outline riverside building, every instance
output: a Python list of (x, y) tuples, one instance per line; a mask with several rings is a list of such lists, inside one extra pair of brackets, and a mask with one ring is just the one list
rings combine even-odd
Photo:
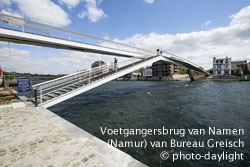
[(235, 75), (236, 76), (242, 76), (243, 74), (245, 75), (249, 73), (247, 60), (241, 61), (232, 61), (231, 58), (228, 57), (220, 59), (216, 59), (214, 56), (213, 61), (213, 67), (212, 72), (213, 70), (213, 75), (214, 77), (227, 76)]
[(213, 75), (215, 76), (230, 75), (231, 75), (232, 65), (231, 58), (227, 57), (222, 59), (216, 59), (214, 56), (213, 61)]
[(143, 77), (146, 79), (152, 78), (152, 67), (151, 66), (147, 66), (147, 67), (143, 69)]
[(248, 69), (248, 67), (247, 60), (243, 60), (245, 61), (232, 61), (232, 75), (242, 75), (247, 73)]
[(160, 60), (161, 61), (158, 61), (152, 64), (152, 78), (155, 80), (165, 80), (172, 79), (172, 76), (176, 73), (178, 72), (178, 66), (168, 62)]

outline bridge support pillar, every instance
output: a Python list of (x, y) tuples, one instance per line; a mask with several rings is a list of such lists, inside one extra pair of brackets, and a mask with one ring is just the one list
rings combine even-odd
[(190, 69), (188, 67), (187, 72), (189, 76), (191, 81), (194, 81), (194, 78), (192, 73)]

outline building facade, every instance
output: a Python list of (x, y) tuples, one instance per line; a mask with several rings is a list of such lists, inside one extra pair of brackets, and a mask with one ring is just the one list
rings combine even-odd
[(232, 71), (233, 69), (232, 73), (236, 73), (236, 75), (240, 75), (247, 74), (248, 70), (248, 65), (247, 60), (243, 60), (245, 61), (232, 61)]
[(152, 78), (152, 66), (147, 66), (147, 67), (143, 69), (143, 77), (146, 78)]
[(140, 70), (136, 70), (123, 76), (118, 79), (119, 80), (138, 80), (140, 75), (142, 74), (138, 71)]
[(222, 76), (234, 75), (237, 76), (248, 75), (249, 73), (249, 65), (247, 61), (248, 60), (240, 61), (232, 61), (231, 58), (225, 57), (227, 58), (220, 59), (216, 59), (214, 56), (213, 61), (213, 76), (217, 77)]
[(214, 56), (213, 61), (213, 75), (216, 76), (231, 75), (232, 65), (232, 63), (231, 58), (227, 57), (222, 59), (216, 59)]
[(177, 65), (175, 65), (171, 63), (164, 61), (160, 60), (162, 61), (158, 61), (152, 64), (152, 78), (156, 80), (165, 80), (165, 79), (167, 80), (171, 78), (172, 78), (173, 74), (178, 72), (178, 68)]

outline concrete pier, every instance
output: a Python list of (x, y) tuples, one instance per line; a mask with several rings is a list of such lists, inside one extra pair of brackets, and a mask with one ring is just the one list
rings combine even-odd
[(140, 167), (145, 165), (123, 152), (111, 146), (72, 124), (46, 109), (33, 107), (33, 104), (26, 102), (19, 102), (6, 105), (0, 105), (0, 167), (39, 167), (37, 166), (45, 167), (94, 167), (92, 166), (101, 167)]

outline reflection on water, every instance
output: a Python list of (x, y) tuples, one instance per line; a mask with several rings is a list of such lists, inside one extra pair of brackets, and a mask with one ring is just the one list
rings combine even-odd
[[(164, 161), (160, 159), (159, 154), (163, 151), (167, 151), (173, 153), (180, 151), (187, 153), (205, 153), (209, 151), (216, 153), (220, 153), (224, 150), (230, 152), (237, 150), (245, 154), (245, 161), (236, 161), (231, 163), (224, 161), (218, 164), (216, 161), (175, 161), (174, 166), (219, 166), (250, 166), (250, 148), (249, 144), (250, 118), (250, 82), (177, 82), (125, 81), (113, 81), (68, 100), (50, 108), (49, 109), (71, 122), (106, 142), (109, 138), (123, 140), (141, 140), (141, 136), (132, 136), (124, 139), (122, 136), (102, 136), (99, 126), (111, 128), (162, 128), (163, 125), (167, 128), (182, 128), (187, 129), (194, 128), (198, 129), (203, 128), (207, 129), (210, 125), (219, 128), (241, 128), (245, 129), (245, 135), (239, 138), (245, 141), (245, 147), (237, 149), (233, 148), (151, 148), (144, 149), (142, 148), (119, 148), (149, 166), (172, 166), (173, 164), (171, 159)], [(146, 139), (151, 140), (163, 141), (172, 139), (196, 141), (201, 140), (208, 140), (212, 136), (192, 136), (188, 135), (183, 138), (179, 136), (147, 136)], [(240, 137), (234, 136), (215, 136), (214, 138), (218, 140), (223, 140), (227, 139), (236, 140)]]

